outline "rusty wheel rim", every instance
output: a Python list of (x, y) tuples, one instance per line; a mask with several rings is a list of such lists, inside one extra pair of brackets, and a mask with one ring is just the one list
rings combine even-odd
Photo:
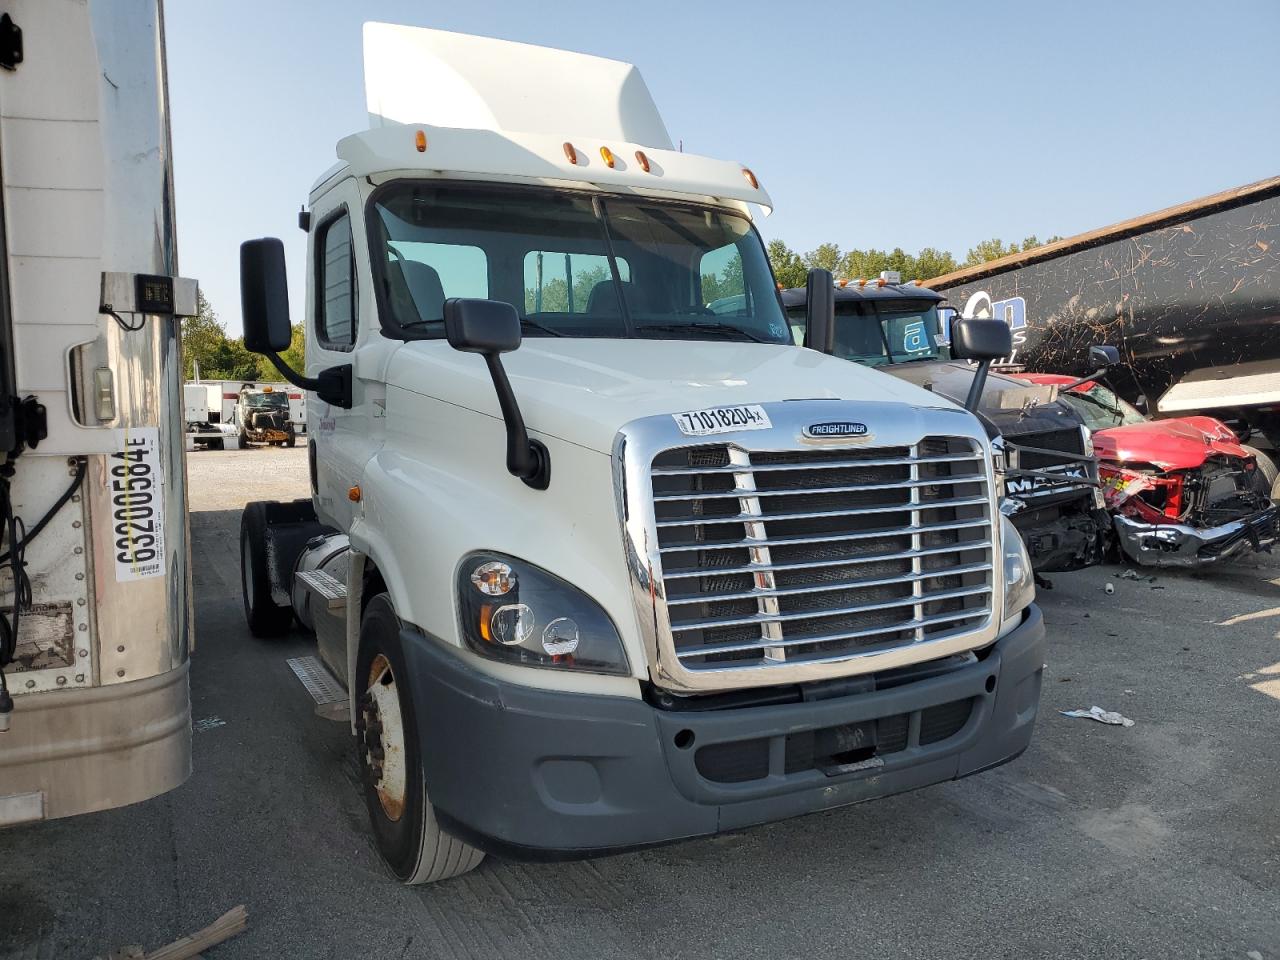
[(389, 661), (384, 655), (378, 654), (371, 663), (365, 693), (362, 699), (362, 757), (383, 811), (389, 820), (397, 823), (404, 814), (407, 798), (407, 779), (405, 738), (396, 677)]

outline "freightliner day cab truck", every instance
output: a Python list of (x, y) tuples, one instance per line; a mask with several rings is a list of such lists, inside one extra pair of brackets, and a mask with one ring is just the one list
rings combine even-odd
[(162, 22), (158, 0), (10, 0), (0, 11), (0, 364), (0, 826), (109, 808), (149, 798), (183, 783), (190, 770), (190, 704), (187, 682), (190, 620), (179, 317), (196, 313), (196, 283), (178, 278)]
[[(350, 691), (350, 713), (376, 845), (396, 876), (409, 883), (436, 880), (473, 868), (487, 848), (538, 857), (591, 854), (708, 834), (869, 799), (978, 772), (1009, 760), (1027, 747), (1037, 711), (1046, 643), (1025, 548), (998, 508), (987, 432), (962, 406), (895, 379), (794, 345), (749, 205), (771, 202), (750, 169), (676, 151), (637, 71), (626, 63), (477, 37), (371, 23), (365, 27), (366, 82), (373, 129), (346, 138), (310, 194), (305, 377), (278, 361), (283, 374), (310, 392), (311, 501), (248, 505), (241, 530), (246, 615), (255, 634), (282, 634), (296, 617), (316, 630), (321, 657)], [(245, 342), (276, 360), (290, 337), (282, 245), (268, 238), (241, 248)], [(741, 294), (741, 309), (716, 315), (707, 303)], [(985, 352), (975, 325), (972, 353)]]

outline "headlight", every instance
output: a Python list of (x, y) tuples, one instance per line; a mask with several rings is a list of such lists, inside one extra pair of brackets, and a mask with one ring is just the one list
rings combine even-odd
[(516, 559), (495, 554), (474, 554), (465, 559), (459, 569), (457, 585), (462, 630), (469, 647), (483, 656), (497, 660), (531, 666), (625, 675), (630, 671), (622, 642), (611, 620), (600, 605), (576, 587), (538, 567)]
[(1019, 533), (1007, 517), (1001, 516), (1005, 596), (1003, 618), (1007, 621), (1031, 603), (1035, 596), (1035, 583), (1029, 555)]

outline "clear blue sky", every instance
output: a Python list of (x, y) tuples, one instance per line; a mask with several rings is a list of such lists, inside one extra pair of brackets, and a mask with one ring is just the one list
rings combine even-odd
[(166, 0), (181, 269), (197, 279), (230, 332), (239, 333), (238, 243), (251, 236), (276, 235), (287, 243), (295, 319), (300, 318), (305, 244), (295, 216), (315, 177), (333, 162), (336, 139), (367, 125), (362, 80), (360, 23), (379, 19), (574, 49), (639, 65), (671, 132), (688, 151), (741, 161), (758, 173), (778, 208), (758, 225), (766, 240), (780, 237), (801, 252), (829, 240), (843, 247), (941, 247), (961, 256), (978, 239), (1073, 233), (1280, 173), (1280, 86), (1275, 75), (1280, 16), (1278, 0), (1074, 0), (1070, 2), (890, 2), (764, 2), (760, 0), (467, 0)]

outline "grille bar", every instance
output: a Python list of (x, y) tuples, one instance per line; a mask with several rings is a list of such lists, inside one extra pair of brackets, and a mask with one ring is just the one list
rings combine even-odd
[(994, 505), (980, 439), (930, 436), (914, 442), (871, 449), (823, 447), (754, 451), (733, 443), (713, 442), (659, 452), (650, 465), (658, 563), (654, 575), (661, 584), (661, 626), (677, 663), (687, 671), (760, 669), (838, 661), (941, 639), (960, 637), (991, 626), (995, 590)]
[[(928, 549), (902, 551), (898, 553), (862, 555), (836, 561), (830, 560), (775, 564), (771, 568), (776, 572), (842, 566), (866, 563), (910, 559), (917, 557), (936, 556), (949, 553), (990, 548), (994, 545), (988, 540), (984, 540)], [(737, 574), (752, 574), (762, 569), (758, 564), (730, 568), (710, 567), (666, 572), (663, 578), (667, 581), (708, 576), (725, 576)], [(700, 546), (690, 546), (685, 551), (699, 550)]]
[[(721, 627), (816, 619), (866, 611), (880, 610), (946, 600), (958, 599), (992, 593), (989, 584), (980, 587), (923, 594), (919, 597), (912, 595), (882, 602), (835, 608), (819, 611), (807, 610), (793, 613), (761, 614), (747, 617), (726, 619), (716, 618), (671, 625), (672, 632), (682, 632), (705, 629), (709, 627)], [(946, 571), (937, 571), (933, 576), (945, 576)]]
[[(783, 645), (822, 644), (833, 642), (938, 625), (972, 619), (985, 614), (983, 610), (970, 610), (956, 613), (936, 615), (919, 619), (914, 618), (874, 628), (827, 634), (815, 637), (804, 637), (782, 641)], [(762, 649), (765, 644), (758, 642), (750, 642), (717, 644), (678, 652), (677, 656), (683, 660), (696, 657)]]
[[(765, 590), (759, 589), (730, 594), (710, 594), (672, 599), (668, 598), (668, 606), (708, 603), (767, 597), (782, 597), (877, 587), (892, 584), (922, 581), (935, 578), (987, 571), (990, 566), (989, 562), (961, 566), (878, 579), (837, 581), (815, 586)], [(717, 575), (718, 571), (709, 571)]]
[[(923, 533), (990, 527), (990, 521), (984, 518), (970, 523), (941, 523), (915, 527), (911, 526), (821, 537), (802, 537), (775, 539), (769, 540), (772, 546), (794, 545), (880, 538), (889, 539), (918, 532)], [(686, 552), (696, 550), (737, 549), (756, 545), (756, 541), (745, 540), (683, 544), (660, 548), (661, 553)], [(721, 522), (710, 518), (706, 523)]]
[[(977, 483), (977, 478), (967, 475), (957, 477), (901, 482), (888, 482), (876, 484), (770, 490), (756, 488), (757, 496), (764, 497), (831, 494), (836, 493), (865, 492), (883, 490), (968, 484)], [(723, 491), (668, 495), (658, 495), (654, 497), (654, 502), (676, 502), (696, 500), (741, 498), (741, 491)]]
[[(743, 523), (760, 520), (777, 521), (812, 519), (823, 519), (840, 517), (939, 509), (956, 507), (986, 505), (987, 497), (958, 498), (944, 501), (933, 501), (921, 504), (908, 501), (892, 505), (863, 508), (851, 508), (842, 510), (797, 512), (785, 514), (742, 514), (726, 516), (700, 516), (689, 519), (657, 521), (657, 527), (704, 526), (710, 524), (724, 524)], [(765, 496), (761, 491), (752, 494), (756, 497)]]
[[(760, 471), (769, 473), (784, 471), (894, 466), (908, 466), (912, 461), (909, 456), (883, 459), (859, 459), (820, 461), (798, 464), (771, 464), (755, 467)], [(654, 467), (652, 476), (681, 476), (705, 474), (721, 475), (739, 472), (730, 466), (711, 466), (707, 467), (676, 468)], [(919, 460), (921, 464), (969, 463), (980, 466), (984, 463), (980, 456), (967, 455), (963, 456), (931, 456)]]

